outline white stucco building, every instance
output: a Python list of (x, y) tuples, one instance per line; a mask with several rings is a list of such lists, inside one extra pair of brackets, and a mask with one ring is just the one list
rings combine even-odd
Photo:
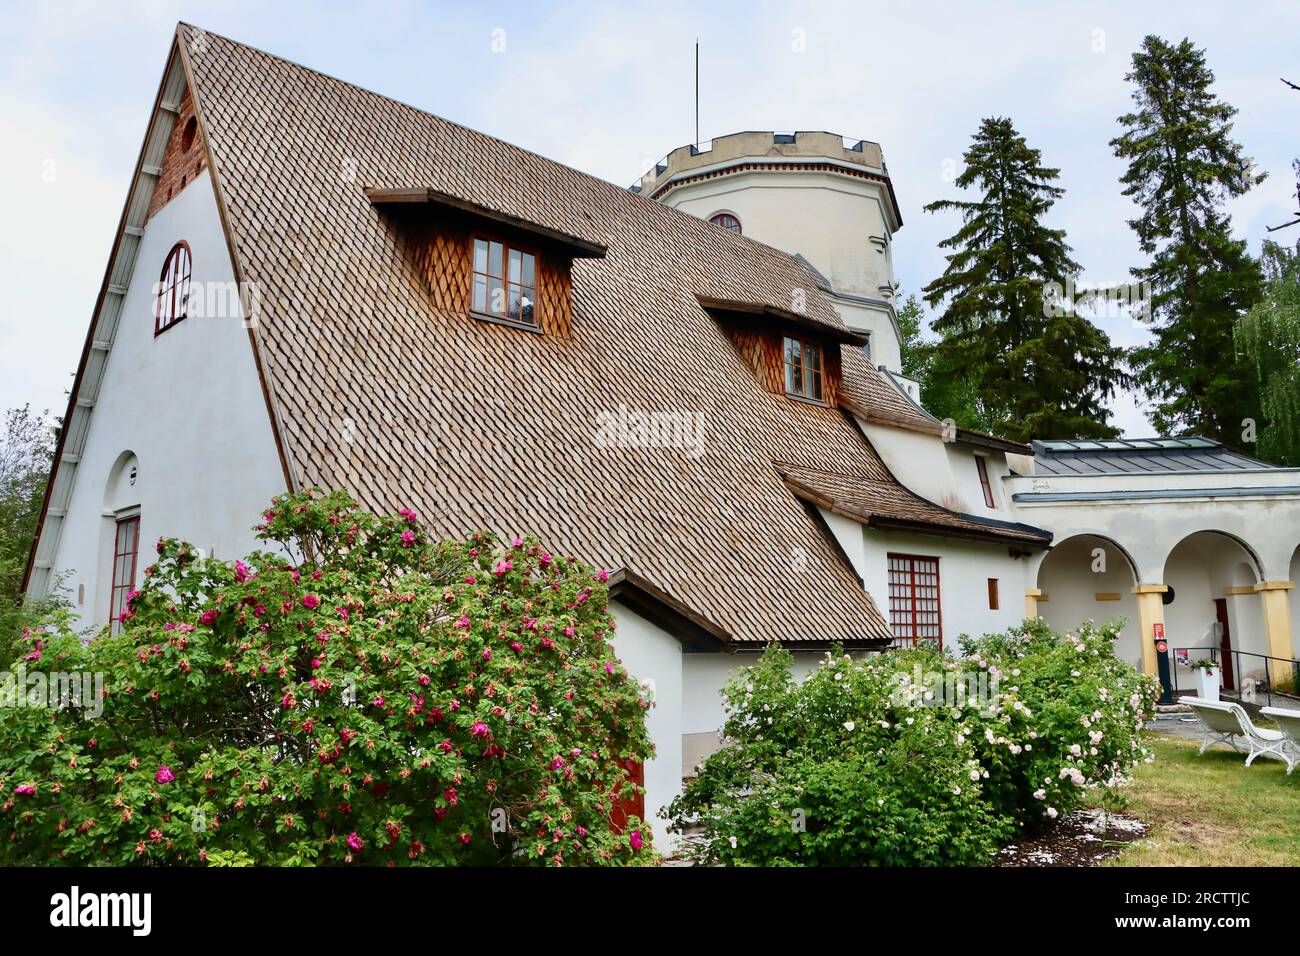
[[(1300, 476), (1196, 443), (1022, 445), (936, 422), (900, 370), (891, 247), (902, 222), (879, 145), (823, 133), (742, 133), (675, 151), (630, 193), (467, 129), (183, 24), (170, 55), (83, 352), (26, 585), (36, 595), (60, 578), (86, 626), (105, 625), (137, 578), (140, 548), (164, 535), (184, 538), (218, 557), (234, 558), (255, 547), (251, 526), (273, 494), (314, 485), (345, 488), (376, 511), (415, 506), (440, 534), (535, 531), (552, 546), (611, 570), (619, 656), (657, 699), (648, 721), (658, 752), (644, 769), (648, 818), (679, 792), (682, 777), (718, 744), (722, 684), (772, 640), (793, 647), (800, 675), (836, 644), (857, 652), (1003, 630), (1036, 613), (1063, 627), (1125, 613), (1131, 620), (1119, 652), (1150, 671), (1157, 622), (1175, 648), (1225, 640), (1212, 626), (1222, 613), (1233, 649), (1295, 658), (1293, 598), (1300, 538)], [(702, 447), (595, 448), (593, 414), (613, 408), (692, 417), (707, 426)], [(506, 266), (479, 265), (478, 243), (506, 248)], [(499, 311), (475, 290), (495, 284), (515, 297)]]

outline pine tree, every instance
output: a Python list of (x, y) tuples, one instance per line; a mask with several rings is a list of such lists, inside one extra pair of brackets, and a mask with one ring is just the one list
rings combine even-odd
[(1233, 324), (1260, 298), (1262, 279), (1259, 265), (1247, 253), (1245, 241), (1234, 240), (1223, 202), (1247, 191), (1259, 179), (1250, 174), (1250, 161), (1231, 137), (1233, 109), (1210, 91), (1214, 78), (1202, 52), (1185, 39), (1175, 45), (1149, 35), (1133, 58), (1132, 70), (1126, 77), (1133, 85), (1134, 111), (1118, 118), (1125, 132), (1110, 142), (1116, 156), (1129, 161), (1124, 192), (1142, 207), (1142, 216), (1129, 222), (1151, 263), (1131, 271), (1135, 279), (1149, 285), (1153, 342), (1130, 352), (1138, 383), (1153, 405), (1151, 423), (1162, 433), (1195, 432), (1241, 449), (1244, 428), (1259, 415), (1258, 398), (1250, 367), (1233, 346)]
[(922, 290), (930, 306), (948, 303), (933, 325), (941, 340), (934, 346), (936, 361), (949, 370), (959, 370), (972, 383), (987, 429), (1015, 440), (1115, 437), (1104, 401), (1126, 383), (1121, 351), (1112, 345), (1104, 333), (1060, 297), (1082, 268), (1073, 260), (1063, 231), (1048, 228), (1042, 220), (1064, 190), (1055, 184), (1060, 170), (1042, 166), (1040, 151), (1029, 147), (1008, 118), (985, 118), (964, 157), (965, 167), (955, 184), (980, 191), (976, 200), (942, 200), (926, 205), (926, 211), (957, 210), (962, 214), (963, 226), (940, 246), (952, 250), (945, 273)]

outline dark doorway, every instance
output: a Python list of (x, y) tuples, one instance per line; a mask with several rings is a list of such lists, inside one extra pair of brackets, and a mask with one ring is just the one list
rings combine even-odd
[(1235, 690), (1230, 630), (1226, 599), (1217, 599), (1214, 601), (1216, 612), (1216, 618), (1220, 626), (1220, 643), (1219, 654), (1222, 672), (1222, 688), (1226, 690)]

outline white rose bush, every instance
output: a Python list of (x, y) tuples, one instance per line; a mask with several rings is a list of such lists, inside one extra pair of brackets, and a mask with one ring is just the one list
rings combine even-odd
[(700, 829), (697, 854), (703, 862), (737, 865), (981, 865), (1009, 841), (1079, 807), (1092, 790), (1110, 798), (1135, 765), (1151, 757), (1140, 736), (1159, 696), (1159, 683), (1116, 658), (1113, 646), (1119, 623), (1058, 634), (1037, 620), (1005, 633), (962, 642), (961, 658), (922, 648), (853, 657), (832, 651), (802, 683), (792, 678), (790, 653), (773, 645), (755, 666), (740, 671), (723, 692), (727, 709), (723, 748), (709, 758), (666, 813), (675, 827)]

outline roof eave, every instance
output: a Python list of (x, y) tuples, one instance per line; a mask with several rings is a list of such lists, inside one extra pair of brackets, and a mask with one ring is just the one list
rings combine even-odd
[(726, 299), (697, 295), (697, 301), (706, 312), (757, 317), (779, 325), (785, 325), (815, 333), (831, 341), (861, 346), (867, 344), (867, 337), (848, 328), (824, 323), (795, 312), (763, 303)]
[(430, 204), (451, 208), (529, 233), (566, 249), (576, 258), (604, 258), (608, 250), (606, 246), (595, 241), (567, 233), (542, 224), (427, 187), (380, 188), (367, 186), (363, 192), (374, 206), (398, 205), (403, 206)]

